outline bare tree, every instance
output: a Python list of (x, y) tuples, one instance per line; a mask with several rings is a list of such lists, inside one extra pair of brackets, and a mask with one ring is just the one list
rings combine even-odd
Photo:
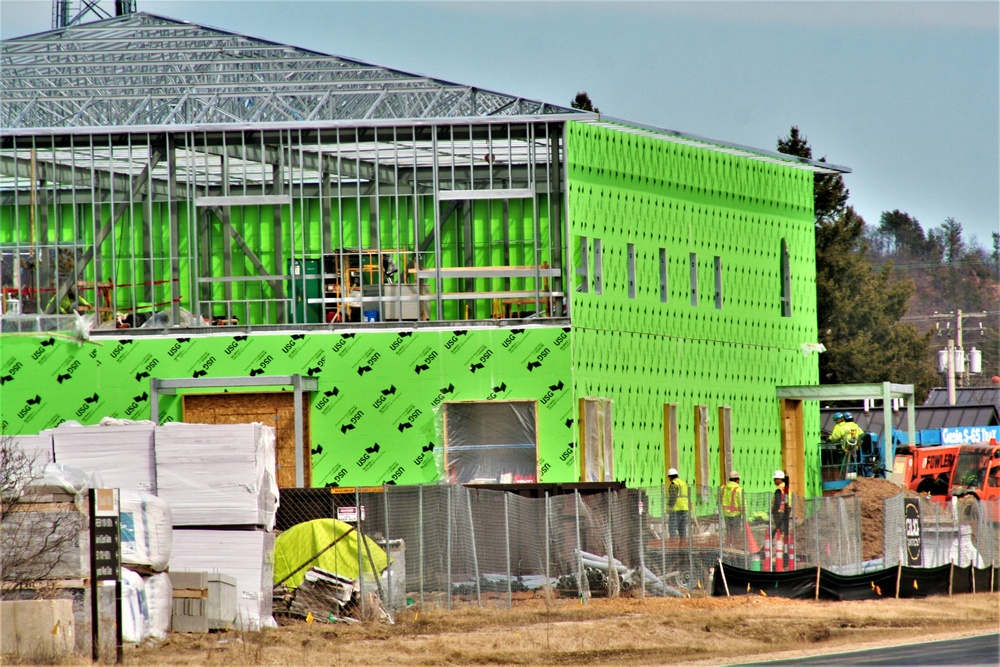
[(81, 577), (87, 547), (85, 543), (86, 518), (84, 501), (73, 491), (40, 485), (44, 475), (44, 461), (35, 453), (24, 451), (10, 435), (1, 435), (0, 440), (0, 598), (9, 599), (29, 596), (46, 597), (45, 592), (57, 579)]

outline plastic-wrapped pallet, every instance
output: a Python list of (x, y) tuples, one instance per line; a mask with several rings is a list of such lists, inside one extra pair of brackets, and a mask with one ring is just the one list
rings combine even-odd
[(170, 503), (174, 526), (262, 526), (269, 530), (273, 528), (278, 502), (275, 463), (275, 435), (273, 427), (258, 423), (217, 425), (207, 424), (169, 423), (156, 428), (156, 472), (159, 496)]
[(145, 585), (145, 593), (148, 618), (145, 630), (145, 637), (159, 639), (166, 637), (170, 627), (172, 608), (172, 595), (173, 591), (169, 575), (165, 571), (154, 575), (142, 577)]
[(121, 555), (123, 564), (130, 565), (147, 566), (157, 571), (164, 571), (169, 565), (172, 540), (172, 517), (169, 504), (163, 499), (144, 492), (123, 489), (120, 495)]
[(266, 531), (249, 530), (175, 529), (170, 571), (194, 571), (217, 572), (229, 575), (236, 579), (237, 611), (234, 626), (246, 629), (259, 629), (263, 627), (276, 627), (272, 614), (272, 600), (274, 557), (274, 534)]
[(122, 596), (121, 604), (122, 610), (122, 638), (124, 642), (135, 643), (140, 643), (146, 635), (146, 626), (148, 613), (145, 594), (145, 583), (140, 575), (130, 570), (124, 568), (121, 570)]
[(52, 437), (55, 462), (88, 471), (100, 473), (104, 482), (108, 487), (156, 493), (154, 441), (154, 423), (150, 421), (143, 422), (105, 419), (98, 425), (85, 426), (64, 424), (41, 433)]

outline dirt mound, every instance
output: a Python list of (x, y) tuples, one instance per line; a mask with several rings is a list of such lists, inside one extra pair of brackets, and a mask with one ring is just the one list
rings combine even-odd
[(893, 497), (904, 491), (903, 487), (884, 479), (859, 477), (849, 484), (836, 495), (841, 496), (858, 495), (861, 509), (862, 557), (865, 561), (883, 556), (883, 503), (885, 499)]

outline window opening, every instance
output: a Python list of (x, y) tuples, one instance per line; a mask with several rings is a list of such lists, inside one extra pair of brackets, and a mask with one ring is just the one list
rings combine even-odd
[(697, 255), (696, 253), (690, 253), (689, 257), (690, 269), (690, 282), (691, 304), (693, 306), (698, 306), (698, 278)]
[(632, 299), (636, 298), (635, 254), (635, 246), (632, 242), (627, 244), (628, 278), (628, 297)]

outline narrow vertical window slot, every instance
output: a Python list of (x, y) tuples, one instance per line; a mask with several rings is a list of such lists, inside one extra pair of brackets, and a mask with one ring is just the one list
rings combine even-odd
[(698, 276), (697, 253), (690, 253), (689, 256), (690, 280), (690, 284), (691, 306), (698, 306)]
[(635, 255), (635, 247), (634, 243), (627, 243), (627, 250), (628, 278), (628, 297), (633, 300), (636, 296), (636, 278)]

